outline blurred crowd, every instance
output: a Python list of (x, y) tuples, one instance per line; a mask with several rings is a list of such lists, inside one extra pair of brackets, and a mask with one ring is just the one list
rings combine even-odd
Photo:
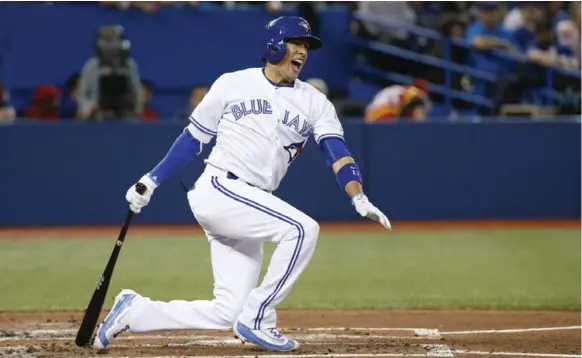
[[(139, 102), (136, 106), (131, 105), (127, 110), (117, 111), (101, 101), (92, 99), (83, 92), (80, 83), (80, 75), (76, 72), (68, 79), (66, 84), (62, 89), (50, 84), (43, 84), (36, 87), (29, 106), (22, 109), (16, 109), (10, 104), (8, 92), (0, 85), (0, 121), (10, 121), (16, 118), (47, 121), (78, 121), (116, 119), (128, 119), (150, 121), (160, 120), (160, 115), (151, 105), (154, 89), (153, 83), (148, 80), (140, 80), (137, 87)], [(197, 105), (201, 102), (208, 90), (207, 86), (198, 86), (192, 88), (188, 102), (184, 104), (183, 108), (177, 108), (174, 118), (178, 120), (186, 120)]]
[[(449, 57), (451, 61), (487, 72), (505, 75), (499, 83), (491, 84), (460, 74), (454, 74), (451, 83), (453, 89), (496, 99), (499, 105), (533, 100), (529, 89), (542, 85), (547, 80), (544, 70), (548, 66), (580, 70), (581, 56), (580, 43), (581, 26), (580, 2), (550, 1), (528, 1), (500, 2), (490, 1), (468, 2), (375, 1), (367, 2), (281, 2), (277, 1), (255, 2), (234, 1), (214, 2), (181, 1), (167, 2), (140, 1), (101, 2), (99, 6), (110, 7), (120, 11), (135, 10), (152, 13), (166, 7), (196, 8), (202, 6), (218, 6), (230, 8), (264, 7), (269, 12), (276, 13), (285, 8), (293, 8), (311, 23), (315, 35), (321, 25), (316, 11), (325, 6), (343, 6), (358, 14), (436, 30), (442, 34), (465, 43), (470, 47), (453, 45), (448, 55), (443, 43), (412, 34), (404, 27), (391, 29), (378, 25), (377, 21), (353, 20), (351, 33), (363, 39), (385, 43), (420, 54), (440, 58)], [(37, 87), (27, 108), (12, 108), (9, 95), (0, 85), (0, 121), (18, 117), (36, 120), (105, 120), (109, 118), (121, 118), (151, 121), (161, 117), (151, 105), (156, 85), (140, 76), (136, 59), (131, 58), (129, 41), (120, 26), (104, 26), (97, 31), (98, 52), (73, 73), (62, 89), (52, 84), (42, 84)], [(314, 78), (306, 80), (329, 97), (336, 107), (340, 116), (359, 117), (371, 122), (386, 120), (425, 120), (434, 101), (442, 101), (442, 96), (431, 92), (428, 83), (444, 84), (444, 70), (410, 61), (400, 56), (362, 50), (358, 57), (375, 68), (396, 72), (416, 79), (413, 83), (406, 85), (359, 75), (363, 79), (379, 85), (381, 89), (369, 103), (359, 103), (333, 93), (322, 79)], [(208, 86), (193, 86), (189, 99), (182, 108), (176, 108), (175, 118), (185, 120), (206, 94)], [(558, 91), (580, 93), (580, 81), (556, 73), (554, 82)], [(530, 61), (527, 65), (517, 65), (503, 57), (492, 55), (493, 50), (526, 56)], [(454, 107), (460, 109), (470, 106), (465, 101), (453, 100)], [(55, 6), (59, 3), (43, 2)], [(86, 2), (73, 2), (82, 5)], [(579, 107), (573, 111), (579, 113)]]
[[(29, 106), (25, 108), (15, 108), (10, 105), (8, 92), (0, 85), (0, 122), (18, 118), (47, 121), (85, 121), (89, 120), (128, 119), (151, 121), (159, 120), (160, 116), (151, 104), (154, 91), (154, 83), (140, 76), (136, 60), (132, 58), (129, 52), (129, 42), (124, 36), (122, 26), (104, 26), (97, 31), (97, 52), (83, 64), (80, 72), (74, 72), (61, 88), (51, 84), (40, 84), (34, 90)], [(208, 90), (207, 86), (197, 86), (192, 88), (189, 100), (182, 108), (176, 108), (176, 116), (185, 119), (200, 102)]]
[[(453, 72), (451, 85), (454, 90), (494, 99), (496, 104), (493, 114), (498, 114), (505, 104), (532, 103), (539, 102), (538, 93), (532, 89), (544, 87), (547, 80), (545, 69), (549, 67), (580, 71), (580, 41), (581, 25), (580, 2), (552, 1), (520, 1), (504, 2), (490, 1), (468, 2), (441, 2), (395, 1), (391, 2), (359, 2), (356, 11), (370, 20), (354, 21), (354, 33), (361, 38), (384, 43), (421, 54), (443, 59), (447, 55), (444, 42), (439, 42), (407, 32), (405, 25), (418, 26), (439, 31), (443, 35), (458, 41), (453, 41), (448, 56), (452, 62), (498, 75), (498, 83), (491, 83)], [(361, 58), (373, 67), (396, 72), (413, 77), (420, 77), (432, 83), (441, 84), (445, 83), (444, 69), (412, 61), (402, 57), (375, 52), (362, 51)], [(563, 93), (575, 93), (579, 97), (580, 89), (580, 79), (553, 73), (553, 88)], [(399, 88), (402, 94), (407, 86), (393, 85), (388, 81), (371, 77), (366, 79), (387, 87)], [(577, 103), (565, 105), (561, 109), (565, 113), (580, 113), (580, 105), (578, 97)], [(387, 28), (378, 24), (377, 19), (401, 24), (401, 28)], [(454, 99), (453, 106), (459, 109), (469, 108), (472, 104)], [(441, 96), (431, 93), (430, 98), (437, 101), (442, 100)], [(511, 60), (512, 56), (528, 60), (524, 63)], [(460, 41), (469, 46), (459, 46)], [(498, 53), (507, 53), (507, 57)]]
[[(100, 121), (112, 119), (155, 121), (161, 118), (159, 114), (151, 105), (155, 90), (155, 84), (141, 76), (138, 70), (138, 61), (131, 56), (131, 40), (125, 37), (123, 27), (114, 25), (98, 28), (96, 38), (97, 49), (95, 55), (82, 64), (78, 71), (74, 71), (64, 85), (40, 84), (35, 88), (28, 106), (24, 108), (16, 108), (11, 105), (9, 92), (0, 84), (0, 121), (11, 121), (17, 118), (44, 121)], [(299, 11), (301, 16), (316, 24), (316, 8), (319, 3), (269, 1), (263, 2), (228, 1), (220, 2), (174, 1), (168, 2), (146, 1), (101, 1), (99, 6), (122, 11), (141, 11), (145, 13), (153, 13), (164, 8), (224, 7), (230, 9), (243, 9), (253, 7), (263, 7), (273, 14), (291, 8)], [(210, 86), (206, 85), (193, 85), (188, 99), (181, 108), (176, 108), (172, 119), (186, 121), (193, 110), (202, 101)], [(313, 79), (313, 84), (327, 94), (327, 85), (320, 79)], [(69, 1), (65, 5), (88, 6), (95, 6), (95, 2)], [(64, 4), (58, 2), (42, 1), (33, 3), (55, 7)], [(321, 2), (326, 6), (335, 2)]]

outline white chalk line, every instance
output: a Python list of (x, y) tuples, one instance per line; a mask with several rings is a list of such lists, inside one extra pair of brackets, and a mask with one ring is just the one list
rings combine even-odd
[[(539, 331), (550, 331), (565, 330), (582, 329), (582, 326), (560, 326), (558, 327), (547, 327), (525, 328), (510, 329), (488, 330), (444, 331), (440, 331), (437, 329), (415, 328), (407, 328), (371, 327), (367, 328), (329, 327), (303, 328), (286, 328), (281, 330), (290, 332), (299, 330), (308, 332), (313, 331), (345, 331), (364, 332), (369, 331), (388, 332), (411, 331), (417, 336), (431, 337), (430, 336), (438, 337), (442, 335), (477, 334), (500, 333), (519, 333)], [(63, 336), (76, 334), (77, 329), (42, 329), (40, 330), (29, 330), (13, 331), (14, 337), (0, 337), (0, 341), (4, 340), (19, 339), (19, 337), (30, 338), (41, 335), (48, 335)], [(216, 332), (227, 331), (229, 330), (216, 330)]]
[[(280, 328), (281, 331), (352, 331), (409, 331), (429, 334), (432, 332), (439, 332), (435, 329), (419, 328), (401, 328), (379, 327), (376, 328), (372, 327), (365, 328), (339, 327), (319, 327), (305, 328), (290, 327), (286, 328)], [(15, 332), (27, 332), (39, 334), (76, 334), (78, 329), (41, 329), (33, 330), (23, 329), (21, 330), (12, 330)], [(222, 329), (218, 330), (212, 330), (218, 332), (227, 332), (232, 330), (226, 329)], [(10, 331), (8, 328), (6, 331)]]
[[(293, 338), (301, 340), (320, 339), (346, 339), (350, 340), (367, 339), (380, 339), (403, 340), (429, 340), (438, 339), (438, 337), (431, 336), (427, 337), (419, 336), (407, 336), (377, 335), (339, 334), (321, 333), (319, 334), (293, 334)], [(169, 341), (182, 340), (198, 341), (205, 340), (217, 340), (229, 338), (229, 336), (199, 335), (126, 335), (117, 337), (116, 340), (171, 340)], [(0, 338), (0, 342), (13, 341), (24, 341), (28, 340), (41, 341), (63, 341), (72, 340), (75, 336), (37, 336), (30, 336), (20, 337), (6, 337)]]
[(442, 335), (449, 335), (472, 334), (478, 334), (501, 333), (519, 333), (539, 331), (554, 331), (565, 330), (582, 329), (582, 326), (565, 326), (561, 327), (551, 327), (533, 328), (513, 329), (491, 330), (483, 330), (461, 331), (452, 331), (446, 332), (440, 331), (439, 333)]
[[(173, 348), (181, 348), (193, 346), (208, 346), (212, 347), (217, 346), (241, 346), (243, 345), (239, 339), (229, 339), (227, 340), (215, 340), (201, 341), (186, 343), (171, 343), (164, 345), (149, 344), (131, 345), (112, 345), (111, 348), (166, 348), (164, 347)], [(314, 341), (305, 341), (301, 342), (301, 346), (318, 345), (338, 345), (361, 346), (386, 345), (388, 342), (341, 342), (319, 341), (312, 340)], [(429, 348), (433, 346), (428, 344), (409, 344), (408, 347), (418, 347)]]
[(420, 328), (401, 328), (379, 327), (354, 327), (314, 327), (310, 328), (292, 328), (280, 329), (283, 330), (293, 330), (316, 331), (329, 331), (340, 330), (351, 331), (349, 330), (358, 331), (428, 331), (433, 331), (432, 329)]
[[(440, 337), (438, 330), (428, 329), (384, 329), (378, 330), (384, 332), (414, 332), (414, 336), (386, 335), (373, 335), (366, 333), (365, 335), (351, 334), (349, 332), (368, 331), (372, 331), (372, 329), (368, 330), (337, 328), (338, 329), (330, 328), (328, 332), (339, 331), (343, 334), (332, 334), (331, 338), (348, 338), (352, 337), (371, 338), (402, 339), (439, 339)], [(38, 340), (67, 340), (73, 338), (78, 330), (64, 330), (30, 330), (12, 331), (8, 337), (0, 337), (0, 342), (7, 341), (14, 341), (31, 339)], [(187, 339), (203, 339), (222, 338), (219, 336), (214, 336), (194, 334), (182, 335), (175, 335), (168, 331), (167, 335), (136, 335), (120, 337), (117, 339), (168, 339), (172, 340)], [(322, 329), (305, 329), (302, 331), (317, 331), (322, 332), (326, 330)], [(311, 336), (303, 334), (294, 334), (289, 330), (294, 337)], [(216, 332), (221, 332), (224, 330), (220, 330)]]
[[(414, 332), (415, 335), (422, 336), (439, 336), (439, 329), (415, 328), (397, 328), (379, 327), (375, 328), (371, 327), (367, 328), (359, 327), (361, 328), (336, 327), (329, 327), (325, 328), (319, 327), (317, 328), (302, 328), (298, 330), (307, 331), (360, 331), (364, 332), (369, 331), (376, 331), (380, 332), (385, 331), (407, 331)], [(292, 328), (288, 330), (293, 330)]]

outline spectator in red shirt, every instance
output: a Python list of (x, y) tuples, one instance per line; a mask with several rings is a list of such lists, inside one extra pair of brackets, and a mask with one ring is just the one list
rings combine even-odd
[(58, 88), (53, 85), (48, 84), (38, 85), (34, 92), (31, 106), (26, 109), (24, 115), (27, 118), (35, 120), (57, 121), (60, 119), (59, 108), (59, 100), (61, 92)]

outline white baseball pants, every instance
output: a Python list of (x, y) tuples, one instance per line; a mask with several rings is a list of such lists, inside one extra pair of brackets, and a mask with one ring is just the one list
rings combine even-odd
[[(206, 169), (197, 181), (194, 189), (188, 193), (188, 200), (194, 215), (206, 232), (211, 248), (211, 258), (215, 284), (214, 282), (214, 300), (181, 301), (177, 300), (168, 302), (154, 301), (145, 297), (136, 297), (130, 313), (130, 326), (133, 333), (159, 330), (204, 329), (231, 329), (236, 319), (253, 329), (276, 328), (276, 306), (282, 302), (307, 266), (314, 252), (319, 233), (319, 225), (310, 217), (273, 195), (238, 180), (227, 178), (227, 173), (208, 164)], [(261, 284), (257, 288), (263, 257), (263, 244), (266, 240), (277, 243), (266, 274)]]

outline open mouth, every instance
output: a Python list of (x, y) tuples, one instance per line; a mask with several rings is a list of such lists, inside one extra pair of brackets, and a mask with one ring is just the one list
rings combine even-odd
[(303, 64), (303, 61), (301, 60), (296, 59), (291, 61), (291, 66), (294, 71), (299, 72)]

